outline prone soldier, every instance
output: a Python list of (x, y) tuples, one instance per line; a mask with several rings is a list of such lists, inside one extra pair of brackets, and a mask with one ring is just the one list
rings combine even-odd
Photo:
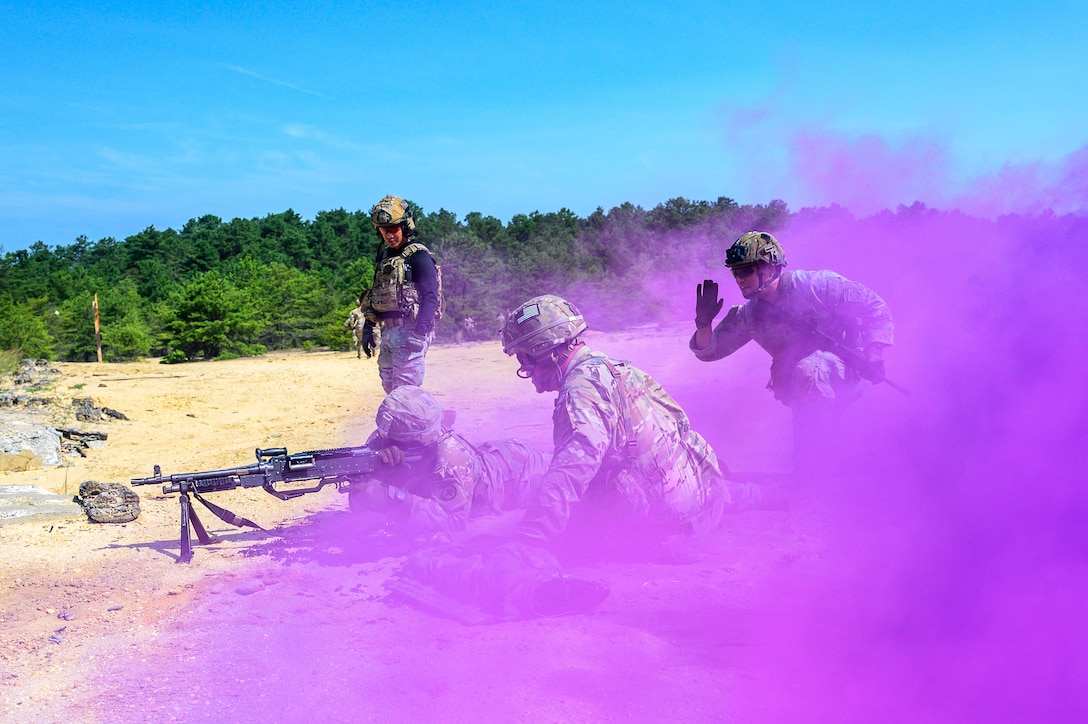
[(593, 582), (567, 577), (549, 545), (563, 538), (575, 509), (604, 513), (593, 517), (592, 523), (620, 522), (620, 528), (601, 528), (627, 534), (625, 541), (646, 538), (646, 533), (662, 533), (661, 543), (674, 533), (709, 533), (717, 528), (724, 513), (786, 507), (780, 493), (756, 485), (725, 480), (713, 448), (694, 430), (682, 408), (651, 376), (630, 364), (590, 350), (580, 336), (589, 328), (576, 306), (558, 296), (544, 295), (528, 300), (507, 317), (502, 331), (503, 351), (519, 360), (518, 376), (532, 381), (538, 393), (558, 392), (553, 415), (554, 454), (539, 481), (528, 490), (526, 510), (511, 539), (483, 541), (481, 545), (423, 551), (412, 556), (406, 565), (407, 575), (448, 595), (507, 615), (534, 616), (583, 612), (595, 608), (608, 594), (607, 588)]
[(405, 385), (390, 392), (379, 406), (376, 416), (376, 429), (367, 440), (366, 446), (377, 451), (385, 463), (377, 477), (349, 490), (349, 503), (353, 511), (378, 511), (416, 531), (452, 531), (464, 529), (469, 518), (524, 508), (548, 463), (548, 456), (532, 447), (514, 439), (489, 441), (475, 446), (451, 430), (436, 399), (423, 388)]

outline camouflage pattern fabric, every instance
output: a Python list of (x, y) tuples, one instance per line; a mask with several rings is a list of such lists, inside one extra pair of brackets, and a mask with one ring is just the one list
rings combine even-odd
[(396, 251), (385, 249), (375, 272), (374, 285), (370, 291), (369, 306), (375, 312), (382, 313), (399, 312), (414, 320), (419, 309), (420, 295), (415, 285), (409, 278), (407, 259), (417, 252), (422, 250), (430, 254), (426, 246), (417, 242), (410, 242)]
[[(358, 358), (362, 356), (363, 346), (365, 317), (362, 309), (356, 306), (349, 314), (349, 316), (343, 326), (351, 330), (353, 345), (356, 349)], [(371, 356), (371, 352), (367, 352), (367, 358)]]
[[(364, 312), (368, 320), (377, 319), (382, 335), (377, 362), (384, 391), (387, 393), (402, 385), (422, 386), (424, 374), (426, 353), (433, 338), (434, 320), (439, 318), (442, 305), (439, 270), (436, 263), (435, 316), (430, 319), (419, 318), (421, 303), (429, 292), (419, 289), (413, 279), (408, 260), (414, 253), (423, 252), (434, 261), (427, 247), (417, 242), (410, 242), (396, 250), (383, 248), (377, 264), (373, 286), (369, 291)], [(417, 329), (428, 330), (422, 351), (412, 351), (407, 348), (408, 337)]]
[(550, 463), (550, 456), (514, 438), (482, 443), (476, 450), (486, 474), (477, 482), (473, 508), (482, 514), (521, 509), (527, 507)]
[(428, 334), (422, 352), (411, 352), (406, 342), (415, 329), (406, 323), (393, 327), (384, 326), (377, 361), (379, 374), (384, 391), (388, 393), (400, 386), (406, 385), (421, 386), (424, 379), (426, 354), (433, 336)]
[(347, 320), (345, 321), (344, 326), (354, 332), (361, 329), (366, 320), (363, 311), (360, 307), (356, 307), (350, 312)]
[(102, 523), (126, 523), (134, 520), (140, 515), (139, 497), (134, 491), (124, 485), (116, 483), (101, 483), (93, 481), (86, 481), (80, 485), (79, 494), (86, 513), (91, 521)]
[(715, 500), (730, 501), (713, 448), (691, 427), (684, 411), (651, 376), (627, 363), (614, 360), (583, 347), (576, 350), (563, 377), (553, 413), (554, 457), (517, 532), (533, 540), (548, 541), (564, 530), (571, 514), (571, 505), (590, 497), (629, 515), (686, 527)]
[[(463, 530), (469, 518), (524, 507), (548, 466), (549, 459), (547, 455), (517, 440), (503, 440), (487, 442), (476, 447), (456, 433), (447, 433), (418, 461), (382, 471), (382, 481), (402, 488), (409, 494), (401, 507), (402, 518), (410, 528), (428, 531), (446, 531)], [(368, 446), (379, 448), (387, 443), (375, 432), (367, 441)]]
[(836, 355), (826, 350), (827, 342), (817, 331), (826, 334), (850, 347), (859, 349), (874, 343), (892, 345), (894, 341), (894, 324), (886, 303), (875, 292), (832, 271), (795, 271), (782, 272), (777, 301), (773, 304), (757, 298), (731, 308), (713, 330), (710, 344), (702, 349), (696, 349), (694, 334), (689, 344), (696, 357), (706, 362), (725, 358), (752, 340), (772, 355), (771, 380), (768, 386), (779, 400), (792, 407), (811, 405), (838, 405), (853, 399), (865, 386), (859, 374)]
[[(609, 589), (600, 583), (567, 577), (555, 556), (543, 548), (521, 542), (482, 536), (462, 544), (451, 544), (417, 552), (409, 557), (400, 573), (401, 581), (419, 583), (456, 602), (478, 607), (485, 617), (471, 622), (475, 623), (513, 620), (543, 616), (557, 616), (591, 611), (609, 595)], [(393, 585), (393, 589), (405, 594), (407, 587)], [(417, 589), (411, 598), (426, 600)], [(449, 609), (459, 610), (459, 606), (446, 604)], [(465, 620), (465, 613), (460, 610), (460, 617)]]

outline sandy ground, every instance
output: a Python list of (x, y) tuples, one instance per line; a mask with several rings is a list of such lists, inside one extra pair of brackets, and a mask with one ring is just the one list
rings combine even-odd
[[(99, 525), (80, 520), (33, 522), (0, 526), (0, 718), (6, 721), (341, 721), (462, 721), (761, 720), (771, 704), (759, 697), (759, 621), (772, 613), (771, 592), (777, 584), (820, 564), (821, 518), (811, 507), (736, 516), (713, 555), (682, 563), (648, 560), (605, 560), (574, 572), (609, 584), (612, 595), (593, 614), (471, 627), (400, 604), (381, 587), (406, 554), (404, 542), (360, 534), (343, 496), (330, 488), (292, 501), (280, 501), (255, 488), (213, 494), (215, 502), (264, 526), (267, 532), (231, 528), (199, 508), (203, 522), (222, 542), (197, 548), (192, 564), (178, 564), (178, 500), (144, 485), (139, 519), (127, 525)], [(251, 464), (255, 447), (286, 446), (290, 452), (363, 443), (382, 395), (374, 363), (346, 352), (285, 352), (258, 358), (167, 366), (152, 361), (121, 364), (56, 364), (61, 373), (51, 393), (63, 398), (88, 395), (131, 420), (75, 424), (63, 402), (52, 412), (54, 423), (109, 431), (108, 445), (67, 467), (0, 475), (0, 484), (33, 484), (72, 495), (84, 479), (119, 482), (151, 474), (154, 463), (167, 473)], [(688, 410), (696, 428), (718, 430), (709, 423), (747, 408), (746, 424), (706, 435), (734, 470), (788, 470), (788, 416), (762, 388), (767, 362), (755, 349), (729, 364), (698, 364), (686, 349), (686, 331), (677, 329), (589, 335), (590, 346), (630, 360), (655, 375)], [(433, 347), (425, 385), (458, 414), (457, 429), (474, 441), (514, 436), (549, 449), (552, 396), (536, 395), (495, 342)]]

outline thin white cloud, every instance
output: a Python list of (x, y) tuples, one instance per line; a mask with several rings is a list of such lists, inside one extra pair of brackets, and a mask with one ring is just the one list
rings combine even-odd
[(241, 67), (229, 64), (220, 64), (225, 68), (234, 72), (252, 77), (262, 81), (278, 85), (303, 93), (319, 97), (325, 98), (327, 97), (318, 92), (303, 88), (290, 83), (267, 77)]
[(378, 150), (371, 144), (363, 144), (330, 134), (311, 125), (293, 124), (285, 124), (280, 128), (283, 134), (292, 138), (318, 142), (332, 148), (345, 151), (360, 152), (371, 152)]

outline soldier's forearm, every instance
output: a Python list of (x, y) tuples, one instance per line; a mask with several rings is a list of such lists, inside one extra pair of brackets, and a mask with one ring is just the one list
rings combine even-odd
[(712, 339), (712, 330), (710, 326), (697, 328), (694, 339), (694, 348), (702, 350), (709, 346)]

